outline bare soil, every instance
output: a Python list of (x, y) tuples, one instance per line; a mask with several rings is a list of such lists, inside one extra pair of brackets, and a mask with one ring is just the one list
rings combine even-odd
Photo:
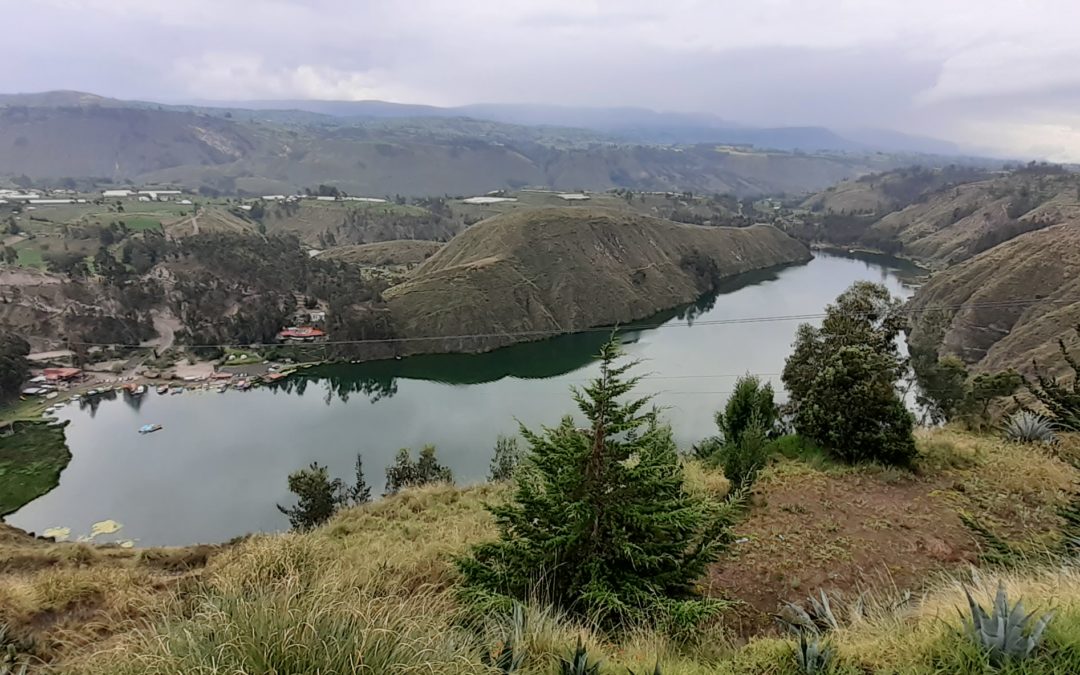
[(833, 475), (801, 470), (797, 475), (774, 477), (757, 488), (749, 517), (736, 528), (740, 543), (733, 544), (733, 554), (712, 568), (708, 581), (709, 590), (746, 604), (737, 613), (742, 635), (768, 629), (783, 602), (798, 602), (819, 591), (851, 597), (861, 588), (880, 587), (884, 583), (901, 590), (916, 590), (937, 571), (976, 562), (977, 544), (941, 492), (948, 479), (924, 480), (890, 473)]

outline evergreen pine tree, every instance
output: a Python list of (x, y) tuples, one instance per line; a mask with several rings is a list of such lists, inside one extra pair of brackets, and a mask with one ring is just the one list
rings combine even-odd
[(590, 426), (578, 429), (568, 416), (558, 426), (534, 432), (522, 427), (522, 435), (530, 449), (516, 475), (514, 499), (508, 504), (490, 507), (500, 532), (499, 540), (475, 546), (470, 557), (459, 559), (458, 566), (465, 579), (465, 597), (477, 602), (533, 599), (537, 595), (560, 608), (597, 619), (609, 626), (657, 615), (659, 609), (668, 619), (690, 624), (705, 616), (717, 605), (695, 598), (695, 584), (726, 542), (730, 520), (727, 510), (688, 493), (670, 428), (659, 421), (656, 410), (647, 410), (648, 397), (619, 402), (639, 381), (625, 375), (636, 363), (615, 364), (622, 351), (614, 339), (601, 349), (601, 374), (587, 388), (573, 391), (575, 401)]
[(348, 499), (355, 505), (365, 504), (371, 502), (371, 491), (364, 476), (362, 462), (362, 456), (358, 452), (355, 464), (355, 482), (348, 490)]

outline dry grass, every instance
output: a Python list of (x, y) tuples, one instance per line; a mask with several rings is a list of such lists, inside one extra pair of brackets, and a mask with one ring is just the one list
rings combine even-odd
[[(137, 552), (20, 539), (0, 529), (0, 551), (38, 556), (39, 565), (0, 576), (0, 620), (15, 626), (16, 638), (33, 637), (35, 652), (64, 672), (96, 674), (288, 672), (489, 673), (480, 656), (497, 648), (508, 634), (507, 617), (491, 616), (465, 622), (456, 597), (453, 558), (496, 532), (483, 504), (508, 498), (506, 484), (460, 489), (445, 485), (420, 488), (338, 515), (326, 526), (306, 535), (257, 536), (220, 550), (183, 555), (178, 549)], [(881, 470), (809, 466), (788, 458), (772, 465), (764, 475), (753, 511), (779, 510), (783, 502), (774, 496), (781, 487), (818, 482), (904, 492), (934, 484), (949, 495), (935, 501), (991, 511), (1003, 518), (1022, 517), (1041, 526), (1075, 479), (1075, 470), (1044, 452), (951, 431), (937, 431), (919, 438), (924, 457), (920, 472), (896, 478)], [(524, 675), (551, 673), (580, 637), (603, 666), (602, 673), (651, 672), (657, 662), (665, 675), (795, 673), (791, 639), (758, 637), (739, 647), (728, 618), (707, 626), (690, 639), (676, 640), (645, 626), (614, 639), (534, 602), (527, 607), (522, 647), (527, 654)], [(951, 576), (923, 578), (923, 591), (907, 602), (896, 603), (897, 590), (888, 583), (870, 587), (861, 612), (851, 614), (830, 639), (837, 651), (839, 672), (984, 672), (971, 665), (979, 658), (963, 640), (956, 607), (963, 606), (961, 583), (973, 583), (969, 572), (955, 568)], [(1002, 576), (1012, 598), (1022, 597), (1029, 608), (1053, 606), (1059, 613), (1048, 635), (1048, 646), (1030, 673), (1046, 673), (1073, 658), (1080, 633), (1080, 571), (1070, 565), (1014, 571)], [(719, 473), (691, 460), (685, 467), (690, 490), (718, 497), (729, 487)], [(1005, 509), (970, 493), (1023, 502), (1026, 510)], [(997, 585), (998, 575), (983, 571), (977, 582), (982, 598)], [(185, 561), (196, 568), (209, 557), (204, 569), (178, 573)]]

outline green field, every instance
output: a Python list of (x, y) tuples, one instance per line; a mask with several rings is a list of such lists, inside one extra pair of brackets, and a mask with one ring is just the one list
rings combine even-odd
[(115, 218), (125, 225), (131, 231), (162, 230), (162, 224), (160, 220), (147, 215), (137, 214), (126, 214), (121, 218)]
[(42, 257), (42, 251), (33, 240), (21, 242), (14, 247), (18, 255), (18, 263), (20, 266), (44, 269), (45, 265), (44, 261)]
[(16, 422), (0, 430), (0, 516), (12, 513), (31, 501), (53, 489), (58, 484), (60, 474), (71, 459), (71, 454), (66, 445), (63, 427), (42, 422)]

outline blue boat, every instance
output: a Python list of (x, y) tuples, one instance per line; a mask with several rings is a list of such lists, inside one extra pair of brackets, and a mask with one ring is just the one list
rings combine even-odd
[(162, 429), (162, 424), (146, 424), (139, 428), (139, 434), (146, 434), (154, 432)]

